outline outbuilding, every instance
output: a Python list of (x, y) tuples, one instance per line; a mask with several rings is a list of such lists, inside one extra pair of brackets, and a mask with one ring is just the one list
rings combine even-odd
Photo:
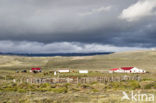
[(119, 68), (114, 68), (109, 70), (109, 73), (115, 73), (113, 72), (118, 73), (146, 73), (146, 71), (135, 67), (123, 67)]
[(36, 72), (41, 72), (41, 68), (33, 68), (29, 71), (31, 72), (38, 73)]
[(88, 70), (79, 70), (79, 73), (83, 74), (87, 74), (88, 72)]
[(67, 69), (61, 69), (63, 70), (58, 70), (59, 73), (69, 73), (71, 71)]

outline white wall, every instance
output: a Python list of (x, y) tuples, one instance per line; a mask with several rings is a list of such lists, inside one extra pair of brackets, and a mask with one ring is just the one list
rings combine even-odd
[(88, 70), (79, 70), (79, 73), (88, 73)]
[(135, 67), (131, 69), (132, 73), (144, 73), (147, 72), (143, 70)]
[(63, 73), (67, 73), (71, 71), (69, 70), (58, 70), (58, 72)]

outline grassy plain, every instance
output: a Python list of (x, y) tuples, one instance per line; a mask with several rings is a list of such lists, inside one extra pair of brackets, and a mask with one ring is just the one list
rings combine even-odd
[[(125, 52), (115, 53), (107, 55), (88, 56), (76, 57), (33, 57), (11, 56), (0, 56), (0, 103), (129, 103), (133, 101), (121, 101), (121, 97), (123, 96), (122, 91), (130, 92), (132, 90), (136, 92), (140, 91), (143, 93), (152, 93), (156, 95), (156, 51), (132, 51), (130, 52)], [(107, 72), (108, 69), (122, 67), (131, 66), (141, 68), (151, 73), (145, 74), (139, 74), (144, 79), (141, 81), (132, 81), (112, 82), (107, 84), (101, 83), (96, 82), (88, 84), (72, 84), (68, 83), (64, 84), (49, 84), (47, 83), (39, 85), (37, 84), (17, 83), (13, 83), (12, 80), (13, 78), (34, 77), (53, 77), (54, 74), (44, 75), (47, 71), (61, 69), (68, 68), (72, 70), (86, 69), (91, 71), (95, 71), (90, 73), (87, 75), (80, 75), (76, 73), (68, 74), (64, 74), (61, 76), (97, 76), (102, 75), (100, 76), (113, 75), (111, 74), (95, 72), (98, 71), (102, 71)], [(34, 74), (32, 73), (16, 73), (17, 69), (19, 71), (24, 70), (24, 69), (29, 70), (33, 67), (41, 67), (43, 72), (43, 73)], [(155, 103), (153, 102), (146, 102), (142, 101), (138, 103)], [(121, 74), (113, 74), (115, 75), (123, 75)]]
[(107, 55), (88, 56), (76, 57), (34, 57), (30, 57), (12, 56), (0, 56), (0, 70), (21, 70), (25, 69), (30, 70), (31, 67), (41, 67), (43, 71), (44, 70), (53, 70), (62, 68), (77, 69), (99, 70), (107, 70), (111, 68), (116, 68), (124, 66), (132, 66), (140, 68), (147, 70), (151, 72), (155, 72), (156, 74), (156, 51), (133, 51), (131, 52), (125, 52), (115, 53)]

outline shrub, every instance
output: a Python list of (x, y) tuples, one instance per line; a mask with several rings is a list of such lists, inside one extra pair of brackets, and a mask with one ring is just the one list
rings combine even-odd
[(78, 88), (70, 88), (70, 90), (76, 92), (81, 90)]
[(21, 93), (25, 93), (27, 91), (24, 89), (18, 89), (17, 91)]
[(146, 84), (144, 87), (144, 89), (154, 89), (152, 88), (156, 89), (156, 82), (151, 82), (153, 83)]
[(51, 88), (56, 88), (56, 86), (58, 85), (55, 84), (51, 85)]
[(140, 85), (138, 81), (128, 81), (126, 82), (114, 82), (108, 83), (105, 87), (105, 89), (134, 89), (132, 90), (140, 88)]
[(117, 82), (113, 82), (109, 85), (113, 87), (111, 88), (119, 88), (123, 85), (121, 83)]
[(82, 88), (87, 89), (85, 88), (90, 88), (90, 86), (86, 84), (82, 84), (81, 87)]
[(0, 76), (0, 79), (6, 79), (2, 76)]
[(59, 88), (53, 88), (52, 91), (56, 93), (67, 93), (68, 91), (66, 87), (61, 87)]
[(27, 83), (22, 83), (18, 85), (18, 88), (23, 89), (28, 89), (29, 88), (29, 84)]
[(42, 83), (44, 84), (40, 84), (40, 88), (50, 88), (51, 86), (51, 84), (47, 83)]
[(99, 92), (99, 90), (98, 90), (94, 88), (94, 89), (91, 90), (94, 92)]
[(10, 75), (6, 75), (6, 79), (9, 80), (13, 80), (14, 78), (14, 77)]
[(141, 87), (138, 81), (129, 81), (128, 84), (130, 86), (127, 86), (134, 90), (135, 89), (137, 89)]

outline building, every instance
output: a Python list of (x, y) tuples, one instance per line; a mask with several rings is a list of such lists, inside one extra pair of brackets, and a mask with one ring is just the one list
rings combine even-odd
[(79, 73), (87, 74), (88, 72), (88, 70), (79, 70)]
[(120, 68), (114, 68), (109, 70), (109, 73), (146, 73), (146, 71), (135, 67), (122, 67)]
[(110, 73), (119, 72), (119, 68), (112, 68), (114, 69), (110, 69), (109, 72)]
[(63, 70), (58, 70), (59, 73), (69, 73), (71, 71), (67, 69), (61, 69)]
[(135, 67), (134, 67), (129, 71), (132, 73), (146, 73), (146, 71)]
[(36, 72), (41, 72), (41, 68), (33, 68), (29, 71), (31, 72), (38, 73)]

